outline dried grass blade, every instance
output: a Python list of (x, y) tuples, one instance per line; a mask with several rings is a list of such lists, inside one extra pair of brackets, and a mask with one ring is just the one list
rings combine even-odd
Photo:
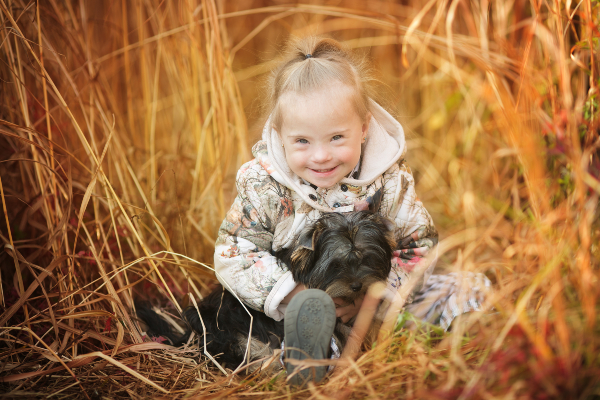
[(197, 303), (194, 298), (190, 293), (189, 296), (197, 312), (201, 322), (203, 330), (204, 349), (204, 353), (219, 369), (225, 376), (229, 376), (229, 375), (225, 369), (221, 366), (207, 350), (206, 348), (207, 342), (206, 338), (207, 336), (206, 329), (203, 321), (202, 316), (199, 310)]
[(438, 258), (438, 250), (437, 247), (431, 250), (427, 256), (423, 258), (413, 271), (406, 283), (401, 286), (400, 290), (397, 291), (386, 313), (378, 335), (377, 341), (381, 342), (393, 334), (397, 319), (404, 306), (406, 301), (415, 288), (418, 283), (421, 282), (425, 273), (434, 260)]
[[(73, 378), (80, 386), (86, 398), (89, 400), (87, 393), (81, 384), (79, 380), (73, 372), (55, 352), (36, 334), (32, 331), (28, 332), (37, 339), (50, 353), (54, 359), (53, 361), (58, 361), (62, 366), (62, 367), (66, 369)], [(26, 331), (30, 328), (12, 327), (5, 327), (0, 329), (9, 330), (16, 329)]]
[[(139, 352), (153, 350), (173, 350), (172, 346), (154, 342), (153, 342), (124, 346), (118, 349), (118, 354), (129, 351), (134, 352)], [(19, 380), (32, 378), (58, 372), (66, 368), (60, 366), (51, 369), (11, 375), (4, 377), (0, 377), (0, 382), (13, 382)], [(95, 355), (85, 354), (79, 356), (71, 362), (66, 363), (66, 366), (73, 368), (81, 367), (94, 361), (98, 357)], [(108, 350), (101, 353), (106, 354), (112, 352), (112, 350)], [(79, 330), (74, 333), (81, 333)], [(91, 338), (95, 336), (90, 334)]]
[(116, 343), (114, 346), (111, 356), (114, 357), (118, 352), (119, 347), (120, 347), (123, 341), (124, 335), (124, 329), (122, 324), (117, 319), (116, 323), (118, 331)]
[(343, 350), (342, 358), (348, 360), (354, 360), (358, 353), (376, 312), (378, 306), (386, 287), (384, 283), (378, 282), (369, 287), (362, 305), (347, 341), (346, 345)]
[(63, 255), (52, 262), (46, 269), (46, 271), (41, 273), (38, 277), (38, 279), (33, 281), (25, 292), (22, 296), (20, 296), (19, 300), (8, 309), (4, 312), (0, 318), (0, 326), (6, 326), (7, 321), (12, 317), (17, 310), (23, 306), (23, 305), (42, 281), (51, 273), (54, 268), (68, 258), (69, 256)]
[[(55, 85), (52, 79), (47, 74), (45, 70), (45, 74), (57, 97), (66, 111), (71, 120), (88, 155), (95, 161), (96, 165), (99, 165), (97, 160), (90, 145), (82, 131), (74, 116), (70, 110), (66, 102)], [(0, 0), (2, 10), (11, 23), (14, 29), (19, 33), (20, 37), (25, 37), (16, 22), (7, 8), (4, 0)], [(27, 41), (22, 41), (27, 48), (32, 56), (41, 68), (41, 63), (33, 50)]]
[[(409, 63), (407, 57), (408, 44), (411, 38), (412, 34), (417, 28), (420, 24), (423, 18), (431, 8), (438, 0), (429, 0), (427, 4), (420, 10), (418, 14), (414, 17), (405, 34), (402, 41), (401, 60), (405, 68), (409, 68)], [(442, 7), (446, 6), (444, 4)]]
[(70, 388), (78, 384), (78, 382), (76, 382), (63, 388), (59, 390), (48, 395), (46, 398), (50, 398), (57, 395)]
[(102, 352), (95, 352), (89, 353), (84, 355), (83, 357), (99, 357), (122, 369), (126, 372), (134, 376), (145, 383), (149, 385), (166, 394), (169, 394), (170, 392), (153, 382), (149, 379), (143, 376), (137, 372), (111, 357), (107, 355)]
[(76, 248), (77, 240), (85, 211), (89, 202), (93, 190), (97, 181), (99, 171), (100, 171), (102, 162), (105, 156), (109, 146), (114, 130), (114, 120), (113, 122), (113, 126), (111, 130), (106, 143), (102, 154), (99, 160), (98, 165), (94, 174), (84, 194), (81, 204), (79, 212), (78, 223), (75, 233), (75, 238), (73, 244), (73, 254), (77, 253), (76, 252)]

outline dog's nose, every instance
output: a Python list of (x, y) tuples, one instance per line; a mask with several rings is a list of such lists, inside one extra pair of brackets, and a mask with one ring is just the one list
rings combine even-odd
[(362, 283), (360, 282), (355, 282), (351, 284), (350, 287), (354, 292), (356, 292), (360, 291), (362, 287)]

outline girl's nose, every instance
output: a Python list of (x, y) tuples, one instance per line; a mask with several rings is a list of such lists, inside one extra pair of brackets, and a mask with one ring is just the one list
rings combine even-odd
[(328, 161), (332, 158), (329, 149), (325, 146), (317, 146), (314, 150), (313, 155), (312, 157), (314, 162), (319, 163), (323, 163)]

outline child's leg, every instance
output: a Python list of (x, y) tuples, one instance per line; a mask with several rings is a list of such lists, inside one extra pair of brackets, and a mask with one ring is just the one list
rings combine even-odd
[[(482, 311), (483, 304), (491, 286), (489, 279), (483, 273), (461, 272), (442, 275), (432, 275), (421, 290), (415, 294), (413, 301), (405, 309), (419, 319), (440, 326), (446, 331), (454, 319), (462, 314), (475, 311)], [(408, 327), (412, 323), (407, 323)]]

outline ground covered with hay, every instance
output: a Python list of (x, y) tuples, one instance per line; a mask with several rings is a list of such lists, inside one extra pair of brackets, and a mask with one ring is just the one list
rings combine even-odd
[[(400, 2), (347, 0), (304, 4), (251, 0), (229, 2), (218, 0), (46, 1), (0, 0), (0, 238), (3, 247), (0, 257), (0, 392), (2, 397), (101, 398), (255, 398), (600, 399), (600, 322), (598, 317), (600, 156), (599, 123), (600, 3), (595, 0), (567, 1), (408, 0)], [(331, 376), (323, 385), (297, 390), (285, 385), (285, 375), (251, 375), (222, 371), (192, 342), (175, 350), (159, 338), (147, 338), (135, 317), (133, 299), (146, 298), (176, 321), (180, 310), (208, 293), (216, 280), (210, 268), (216, 231), (235, 194), (234, 179), (238, 167), (251, 158), (250, 147), (258, 139), (264, 118), (261, 112), (261, 81), (275, 64), (279, 47), (290, 34), (328, 34), (371, 57), (388, 98), (386, 106), (398, 116), (409, 136), (408, 157), (420, 196), (440, 231), (438, 271), (482, 271), (494, 282), (493, 313), (464, 317), (449, 334), (428, 326), (414, 332), (400, 328)]]

